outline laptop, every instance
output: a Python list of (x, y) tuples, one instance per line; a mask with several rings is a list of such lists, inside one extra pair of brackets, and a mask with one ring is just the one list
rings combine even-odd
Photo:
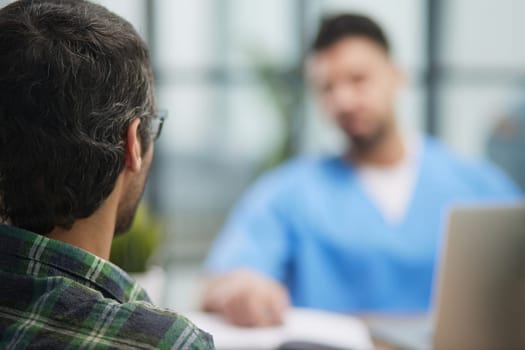
[(452, 209), (448, 218), (448, 225), (442, 252), (441, 264), (436, 276), (434, 296), (434, 312), (428, 321), (422, 321), (371, 325), (371, 332), (373, 337), (398, 349), (433, 349), (437, 350), (464, 349), (525, 349), (525, 204), (514, 206), (479, 206), (459, 207)]

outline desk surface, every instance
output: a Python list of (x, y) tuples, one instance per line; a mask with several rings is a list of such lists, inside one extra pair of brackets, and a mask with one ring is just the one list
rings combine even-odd
[(288, 311), (282, 325), (272, 327), (254, 328), (237, 327), (224, 321), (220, 316), (201, 312), (191, 312), (183, 314), (199, 327), (214, 335), (216, 349), (232, 350), (259, 349), (264, 350), (275, 349), (285, 342), (298, 341), (316, 343), (334, 347), (369, 350), (374, 348), (366, 324), (357, 317), (309, 309), (293, 308)]
[[(424, 327), (429, 325), (429, 317), (425, 314), (391, 314), (387, 315), (377, 314), (369, 314), (365, 315), (358, 315), (357, 317), (363, 321), (370, 330), (379, 327), (385, 327), (392, 326), (401, 327), (405, 326), (407, 327), (420, 326)], [(372, 340), (376, 350), (401, 350), (401, 349), (385, 340), (375, 336), (372, 331)]]

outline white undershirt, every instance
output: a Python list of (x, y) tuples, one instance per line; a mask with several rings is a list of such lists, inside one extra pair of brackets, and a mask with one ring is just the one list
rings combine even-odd
[(409, 207), (412, 198), (418, 175), (421, 155), (422, 151), (422, 142), (420, 136), (413, 135), (402, 138), (405, 150), (405, 155), (401, 162), (393, 166), (361, 166), (357, 169), (358, 177), (366, 193), (382, 214), (385, 220), (391, 224), (398, 224), (403, 220)]

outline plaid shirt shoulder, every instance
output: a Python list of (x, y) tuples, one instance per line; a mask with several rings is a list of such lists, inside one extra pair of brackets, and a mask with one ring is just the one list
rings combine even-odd
[(28, 347), (44, 349), (214, 349), (212, 338), (182, 316), (152, 305), (144, 290), (119, 268), (110, 263), (76, 247), (7, 225), (0, 225), (0, 336), (0, 349), (24, 349)]

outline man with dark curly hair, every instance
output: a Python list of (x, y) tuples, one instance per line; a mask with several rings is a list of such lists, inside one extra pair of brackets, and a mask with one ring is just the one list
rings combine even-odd
[(213, 349), (212, 338), (180, 315), (153, 306), (145, 292), (126, 273), (107, 261), (113, 237), (129, 228), (142, 193), (153, 155), (153, 141), (159, 136), (163, 119), (156, 113), (151, 65), (145, 44), (129, 23), (102, 7), (85, 1), (24, 1), (13, 2), (0, 11), (0, 220), (8, 223), (0, 226), (0, 349), (36, 348), (49, 349), (73, 348), (152, 349)]

